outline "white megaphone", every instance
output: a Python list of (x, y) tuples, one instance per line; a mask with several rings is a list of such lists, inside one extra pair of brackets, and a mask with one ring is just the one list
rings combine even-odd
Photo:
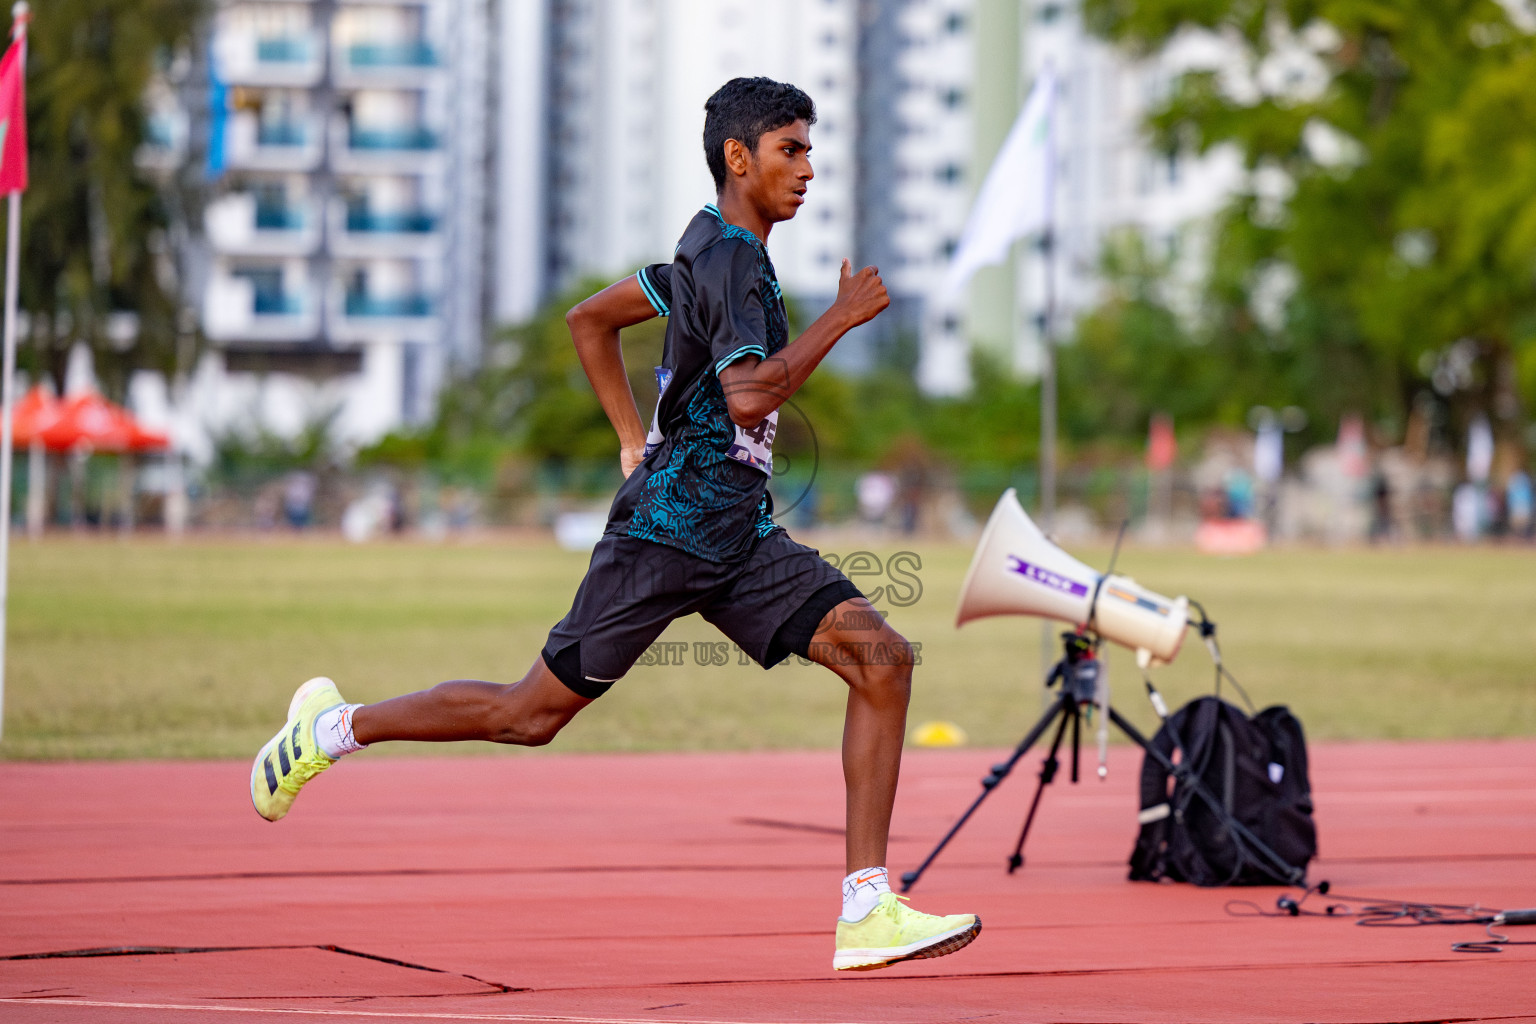
[(1003, 493), (987, 524), (961, 590), (956, 626), (986, 616), (1020, 614), (1055, 619), (1094, 630), (1099, 636), (1138, 651), (1139, 658), (1171, 663), (1179, 650), (1188, 622), (1188, 601), (1186, 597), (1169, 598), (1143, 588), (1127, 577), (1101, 574), (1064, 552), (1046, 537), (1020, 506), (1014, 488)]

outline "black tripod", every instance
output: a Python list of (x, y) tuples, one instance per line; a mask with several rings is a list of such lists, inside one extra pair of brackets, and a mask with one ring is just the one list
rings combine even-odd
[[(1048, 755), (1042, 765), (1038, 784), (1015, 848), (1007, 863), (1010, 875), (1024, 863), (1023, 850), (1046, 786), (1053, 782), (1060, 766), (1058, 753), (1069, 725), (1072, 733), (1072, 782), (1079, 778), (1080, 731), (1084, 708), (1099, 703), (1103, 666), (1097, 655), (1098, 639), (1082, 632), (1063, 632), (1063, 654), (1046, 679), (1047, 687), (1060, 685), (1056, 701), (1022, 739), (1006, 762), (992, 765), (990, 773), (981, 780), (982, 791), (916, 869), (901, 874), (901, 892), (907, 893), (993, 790), (1008, 777), (1017, 763), (1056, 720), (1057, 726)], [(1111, 723), (1209, 806), (1227, 828), (1293, 884), (1302, 884), (1304, 870), (1291, 866), (1241, 824), (1214, 794), (1194, 775), (1150, 745), (1147, 739), (1105, 700), (1101, 703)]]

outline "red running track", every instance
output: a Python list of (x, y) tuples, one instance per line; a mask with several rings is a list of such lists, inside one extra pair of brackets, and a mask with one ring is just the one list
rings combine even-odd
[[(842, 866), (840, 768), (835, 752), (792, 753), (412, 758), (359, 754), (314, 782), (285, 822), (266, 824), (248, 806), (246, 763), (0, 764), (0, 1020), (115, 1022), (467, 1021), (686, 1022), (1265, 1022), (1536, 1021), (1536, 944), (1484, 955), (1453, 953), (1451, 942), (1480, 938), (1480, 926), (1363, 928), (1343, 919), (1229, 917), (1226, 901), (1245, 896), (1272, 908), (1278, 890), (1212, 890), (1126, 882), (1125, 861), (1135, 833), (1137, 750), (1114, 749), (1109, 782), (1057, 783), (1047, 794), (1021, 873), (1003, 871), (1040, 761), (1032, 753), (914, 889), (915, 906), (935, 912), (979, 912), (986, 928), (961, 954), (849, 977), (829, 969)], [(1312, 871), (1339, 892), (1505, 908), (1536, 906), (1536, 742), (1324, 745), (1312, 751), (1323, 858)], [(896, 818), (892, 869), (913, 867), (971, 798), (995, 751), (909, 753)], [(94, 955), (30, 957), (85, 950)]]

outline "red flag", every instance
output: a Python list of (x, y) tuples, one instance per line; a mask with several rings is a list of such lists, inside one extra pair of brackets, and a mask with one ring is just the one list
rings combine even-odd
[(25, 59), (24, 41), (16, 41), (11, 44), (0, 61), (0, 195), (25, 190), (28, 184), (27, 139), (25, 117), (24, 66)]

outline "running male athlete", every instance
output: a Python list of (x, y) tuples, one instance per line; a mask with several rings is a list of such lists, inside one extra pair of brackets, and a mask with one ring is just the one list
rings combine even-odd
[[(295, 692), (284, 728), (258, 753), (251, 774), (251, 799), (263, 818), (284, 817), (303, 784), (343, 755), (389, 740), (547, 743), (580, 711), (620, 679), (673, 619), (697, 611), (766, 668), (795, 653), (827, 666), (849, 686), (842, 755), (846, 789), (846, 869), (833, 968), (860, 971), (954, 952), (976, 938), (981, 922), (973, 915), (938, 917), (915, 912), (890, 891), (885, 862), (910, 690), (912, 650), (844, 576), (774, 522), (768, 488), (778, 411), (847, 331), (879, 314), (890, 302), (875, 267), (853, 272), (844, 259), (835, 302), (800, 337), (789, 342), (784, 307), (765, 243), (773, 224), (795, 217), (812, 178), (809, 132), (817, 117), (811, 99), (791, 85), (759, 78), (731, 80), (707, 102), (703, 144), (718, 196), (688, 224), (671, 263), (645, 268), (575, 307), (566, 317), (584, 369), (619, 437), (624, 481), (571, 609), (522, 680), (508, 685), (462, 679), (372, 705), (346, 704), (329, 678), (312, 679)], [(618, 330), (656, 315), (669, 316), (655, 417), (646, 433), (624, 370)]]

